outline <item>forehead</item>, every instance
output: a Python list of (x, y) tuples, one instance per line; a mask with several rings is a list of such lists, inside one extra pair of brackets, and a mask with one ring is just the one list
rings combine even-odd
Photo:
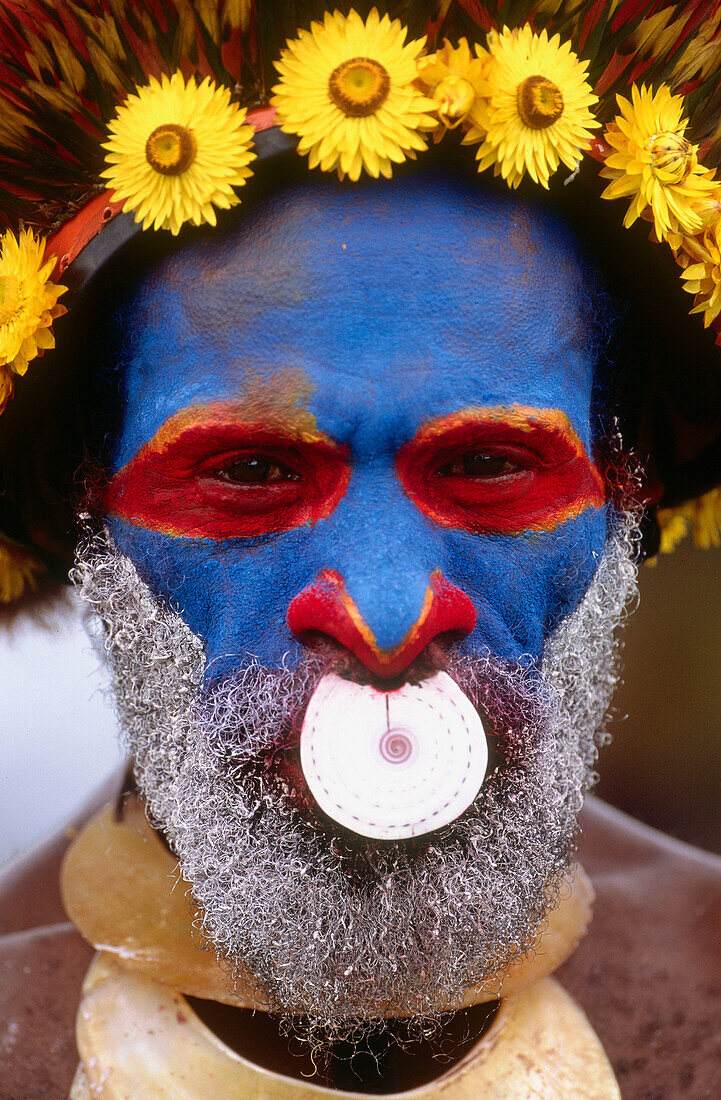
[(126, 419), (115, 461), (121, 466), (178, 409), (207, 401), (244, 399), (264, 405), (273, 392), (281, 402), (303, 402), (327, 434), (363, 445), (363, 437), (382, 415), (396, 445), (414, 433), (425, 419), (472, 406), (521, 405), (563, 409), (586, 443), (593, 366), (578, 291), (584, 277), (577, 244), (567, 227), (553, 215), (511, 195), (498, 194), (478, 184), (432, 174), (418, 174), (405, 180), (352, 187), (316, 181), (283, 190), (242, 216), (232, 229), (184, 246), (145, 277), (123, 307)]

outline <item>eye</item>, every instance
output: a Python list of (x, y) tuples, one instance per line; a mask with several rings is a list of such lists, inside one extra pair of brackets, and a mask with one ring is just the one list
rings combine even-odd
[(522, 467), (518, 462), (503, 454), (476, 450), (466, 452), (441, 466), (436, 472), (436, 477), (462, 477), (478, 479), (493, 479), (503, 477), (520, 471)]
[(209, 420), (185, 425), (168, 443), (163, 436), (161, 446), (141, 450), (113, 479), (104, 498), (106, 512), (179, 537), (227, 539), (252, 538), (312, 526), (332, 514), (348, 488), (350, 469), (345, 449), (319, 434), (286, 432), (239, 420), (229, 414), (228, 422), (217, 418), (215, 409)]
[(217, 471), (215, 475), (218, 479), (236, 484), (249, 485), (263, 485), (288, 482), (299, 482), (301, 478), (300, 474), (285, 464), (274, 458), (261, 455), (249, 455), (238, 459), (230, 464)]
[(605, 486), (583, 443), (562, 414), (550, 411), (497, 410), (485, 414), (454, 417), (429, 424), (400, 448), (396, 461), (399, 479), (405, 491), (422, 512), (440, 526), (478, 534), (517, 534), (534, 531), (548, 531), (591, 507), (602, 508), (605, 501)]

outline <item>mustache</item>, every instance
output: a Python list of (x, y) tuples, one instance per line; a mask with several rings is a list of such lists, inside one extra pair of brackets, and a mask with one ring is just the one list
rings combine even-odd
[(519, 666), (492, 656), (488, 650), (472, 656), (458, 656), (440, 643), (435, 643), (422, 652), (400, 677), (378, 682), (353, 654), (334, 644), (313, 650), (292, 667), (279, 669), (266, 666), (255, 658), (246, 659), (242, 666), (220, 678), (208, 681), (200, 688), (194, 707), (194, 719), (210, 733), (210, 746), (219, 756), (236, 763), (256, 759), (276, 749), (297, 745), (304, 716), (310, 699), (323, 677), (332, 673), (356, 683), (391, 692), (406, 684), (419, 684), (442, 670), (452, 678), (478, 711), (489, 736), (502, 740), (511, 749), (522, 741), (528, 743), (540, 719), (542, 679), (539, 669), (530, 663)]
[(318, 660), (324, 663), (325, 670), (362, 685), (369, 685), (380, 690), (393, 690), (407, 684), (417, 685), (440, 671), (447, 671), (450, 653), (455, 640), (453, 635), (438, 635), (395, 677), (381, 677), (370, 671), (356, 655), (332, 637), (324, 633), (311, 631), (304, 634), (303, 644)]

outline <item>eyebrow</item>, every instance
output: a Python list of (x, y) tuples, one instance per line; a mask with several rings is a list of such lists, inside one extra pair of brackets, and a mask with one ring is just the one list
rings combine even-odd
[(166, 420), (147, 443), (143, 444), (123, 468), (127, 467), (140, 456), (160, 455), (174, 449), (185, 440), (193, 436), (224, 432), (231, 433), (250, 426), (256, 435), (262, 431), (305, 442), (330, 441), (325, 434), (317, 430), (314, 415), (308, 410), (297, 406), (289, 408), (285, 403), (279, 402), (274, 406), (253, 399), (246, 401), (221, 402), (215, 401), (186, 407)]
[(250, 368), (243, 369), (234, 394), (229, 397), (198, 398), (181, 408), (163, 408), (162, 399), (159, 405), (161, 423), (149, 440), (132, 439), (127, 447), (123, 448), (126, 459), (124, 465), (141, 450), (146, 449), (160, 453), (173, 443), (185, 430), (211, 424), (216, 426), (238, 422), (263, 422), (280, 430), (312, 432), (316, 427), (316, 420), (308, 405), (316, 387), (303, 369), (290, 367), (279, 367), (267, 375)]
[(510, 405), (481, 406), (471, 405), (451, 413), (425, 421), (417, 431), (410, 443), (421, 445), (453, 432), (461, 432), (464, 428), (485, 427), (494, 435), (494, 430), (503, 431), (510, 429), (524, 436), (542, 435), (557, 438), (565, 443), (574, 454), (590, 459), (587, 449), (575, 429), (568, 415), (559, 409), (522, 406), (514, 402)]
[[(289, 381), (286, 372), (279, 372), (263, 386), (244, 398), (227, 401), (217, 400), (190, 405), (169, 417), (156, 432), (117, 473), (128, 467), (139, 457), (166, 453), (196, 437), (207, 438), (206, 433), (234, 433), (245, 429), (255, 440), (262, 434), (283, 436), (287, 440), (309, 444), (318, 443), (333, 446), (344, 446), (318, 428), (314, 414), (298, 401), (297, 372), (292, 372), (293, 389), (281, 383)], [(591, 460), (585, 447), (567, 415), (560, 410), (514, 405), (471, 406), (425, 421), (410, 440), (401, 445), (400, 450), (411, 445), (422, 446), (467, 429), (483, 427), (492, 435), (512, 430), (530, 441), (530, 437), (555, 438), (567, 448), (571, 456)]]

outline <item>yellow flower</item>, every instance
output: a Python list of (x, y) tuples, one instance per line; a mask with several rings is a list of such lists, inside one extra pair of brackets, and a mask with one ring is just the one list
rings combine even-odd
[(661, 553), (670, 553), (690, 532), (697, 547), (704, 549), (721, 546), (721, 489), (717, 488), (676, 508), (660, 509), (657, 515), (661, 538), (659, 549)]
[(309, 154), (309, 164), (357, 181), (363, 169), (374, 177), (391, 177), (393, 163), (399, 163), (428, 147), (418, 131), (434, 129), (436, 122), (429, 113), (436, 105), (415, 88), (416, 60), (424, 45), (424, 39), (405, 43), (406, 31), (399, 22), (384, 15), (382, 20), (374, 7), (365, 23), (353, 9), (348, 16), (326, 13), (323, 23), (315, 22), (295, 40), (289, 41), (276, 65), (281, 77), (272, 98), (284, 131), (299, 135), (298, 152)]
[[(699, 250), (699, 241), (705, 231), (713, 227), (714, 223), (721, 219), (721, 185), (717, 181), (712, 190), (704, 191), (700, 197), (691, 199), (691, 207), (694, 214), (700, 219), (702, 228), (700, 233), (696, 233), (692, 236), (680, 231), (670, 230), (667, 236), (668, 243), (676, 255), (677, 261), (684, 267), (702, 257), (703, 249)], [(644, 216), (652, 221), (652, 214), (644, 212)]]
[(633, 197), (624, 219), (626, 228), (647, 211), (652, 216), (658, 240), (669, 240), (673, 246), (675, 234), (693, 234), (702, 228), (703, 216), (694, 208), (716, 188), (712, 173), (697, 162), (697, 148), (685, 138), (686, 120), (682, 118), (683, 100), (663, 84), (655, 94), (644, 86), (633, 85), (631, 102), (618, 95), (617, 99), (621, 113), (608, 125), (604, 138), (614, 151), (608, 156), (600, 173), (604, 178), (612, 180), (603, 193), (604, 198)]
[(0, 538), (0, 603), (11, 603), (18, 599), (27, 592), (36, 588), (38, 575), (44, 573), (45, 569), (43, 565), (19, 547)]
[(135, 220), (142, 223), (144, 228), (169, 229), (175, 236), (185, 222), (217, 224), (216, 207), (226, 209), (240, 202), (233, 188), (241, 186), (252, 173), (248, 166), (255, 156), (250, 147), (254, 129), (245, 123), (246, 112), (231, 101), (229, 88), (216, 86), (208, 77), (198, 86), (193, 76), (186, 83), (181, 73), (177, 71), (172, 77), (152, 78), (120, 107), (109, 128), (110, 140), (105, 144), (107, 168), (101, 173), (118, 200), (125, 200), (125, 210), (135, 211)]
[(55, 345), (51, 326), (54, 319), (67, 312), (65, 307), (58, 304), (58, 298), (67, 289), (51, 281), (51, 274), (55, 265), (55, 258), (44, 263), (45, 241), (35, 237), (31, 230), (23, 230), (17, 237), (8, 229), (0, 238), (0, 413), (10, 398), (13, 388), (13, 375), (24, 375), (30, 361)]
[(417, 63), (418, 80), (435, 103), (439, 132), (462, 125), (481, 125), (481, 111), (490, 89), (485, 73), (490, 55), (481, 46), (476, 46), (476, 58), (472, 54), (466, 38), (461, 38), (457, 47), (453, 48), (447, 39), (441, 49), (432, 55), (420, 58)]
[(681, 274), (685, 290), (695, 296), (695, 303), (691, 313), (704, 313), (704, 326), (708, 327), (721, 313), (721, 220), (717, 219), (713, 225), (698, 237), (685, 239), (678, 258), (684, 268)]
[(586, 79), (587, 67), (557, 35), (550, 39), (544, 29), (538, 36), (526, 25), (519, 29), (488, 34), (488, 46), (492, 57), (485, 72), (491, 88), (489, 100), (464, 139), (465, 143), (482, 142), (477, 154), (480, 172), (490, 166), (513, 187), (517, 187), (526, 173), (547, 189), (550, 176), (562, 162), (572, 170), (576, 167), (583, 151), (589, 147), (592, 129), (598, 125), (589, 108), (598, 101)]
[[(672, 509), (659, 511), (657, 518), (659, 525), (659, 531), (660, 537), (658, 551), (662, 554), (671, 554), (688, 535), (688, 526), (687, 519), (679, 511)], [(649, 564), (657, 565), (657, 557), (649, 558)]]

